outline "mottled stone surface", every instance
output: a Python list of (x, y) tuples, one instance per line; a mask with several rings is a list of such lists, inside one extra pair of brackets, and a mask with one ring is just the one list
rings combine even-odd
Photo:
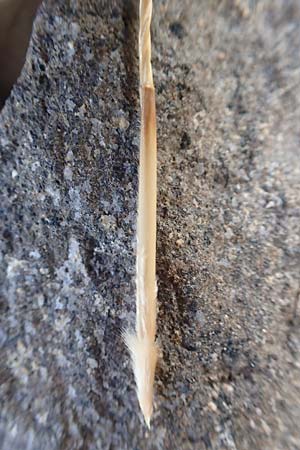
[(45, 2), (38, 15), (24, 71), (0, 115), (1, 184), (1, 388), (0, 450), (105, 450), (189, 449), (300, 450), (300, 390), (299, 277), (300, 255), (300, 130), (300, 5), (298, 0), (156, 0), (153, 27), (153, 62), (157, 91), (159, 154), (158, 262), (159, 308), (158, 339), (161, 349), (161, 358), (156, 378), (155, 411), (151, 432), (146, 431), (139, 412), (129, 360), (120, 333), (123, 327), (133, 325), (135, 317), (135, 233), (139, 126), (137, 38), (137, 17), (134, 1), (54, 0)]

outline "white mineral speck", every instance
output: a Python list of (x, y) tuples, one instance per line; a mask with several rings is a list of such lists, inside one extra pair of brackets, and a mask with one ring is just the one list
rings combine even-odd
[(119, 123), (119, 128), (123, 129), (127, 129), (129, 127), (129, 123), (127, 119), (123, 116), (121, 118), (120, 116)]
[(64, 170), (64, 178), (69, 181), (72, 181), (73, 174), (72, 169), (68, 166), (66, 166)]
[(74, 22), (72, 22), (70, 26), (70, 29), (72, 36), (73, 39), (76, 40), (80, 32), (80, 27), (78, 23)]
[(98, 366), (98, 364), (96, 360), (92, 358), (87, 358), (87, 363), (91, 369), (96, 369)]
[(74, 43), (71, 41), (70, 40), (67, 44), (67, 57), (69, 61), (71, 61), (75, 53)]
[(34, 250), (30, 252), (29, 255), (30, 257), (37, 260), (38, 258), (39, 260), (41, 256), (40, 253), (36, 250)]
[(67, 153), (66, 158), (65, 158), (67, 162), (73, 161), (74, 157), (73, 151), (71, 150), (70, 149)]

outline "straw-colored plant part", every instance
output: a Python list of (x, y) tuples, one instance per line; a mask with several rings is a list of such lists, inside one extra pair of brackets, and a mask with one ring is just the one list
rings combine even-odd
[(125, 339), (132, 358), (133, 370), (135, 377), (138, 400), (147, 425), (150, 429), (150, 421), (153, 409), (153, 388), (157, 355), (157, 346), (155, 342), (156, 326), (156, 215), (157, 180), (156, 169), (157, 164), (155, 95), (151, 63), (151, 40), (150, 31), (152, 12), (152, 0), (140, 0), (140, 20), (139, 43), (140, 73), (141, 132), (140, 144), (139, 180), (137, 230), (137, 255), (136, 268), (137, 272), (136, 283), (136, 327), (135, 334), (126, 333)]

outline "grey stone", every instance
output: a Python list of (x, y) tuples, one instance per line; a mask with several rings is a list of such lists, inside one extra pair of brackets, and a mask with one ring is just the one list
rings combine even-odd
[(118, 0), (45, 1), (37, 17), (24, 69), (0, 115), (1, 185), (1, 333), (0, 441), (2, 450), (105, 449), (182, 449), (295, 450), (300, 448), (300, 396), (299, 269), (300, 257), (299, 202), (300, 174), (299, 153), (300, 93), (299, 89), (300, 7), (298, 0), (233, 1), (175, 0), (154, 2), (153, 37), (153, 64), (157, 93), (159, 158), (158, 171), (158, 339), (161, 355), (156, 376), (155, 409), (151, 431), (146, 430), (139, 411), (129, 358), (121, 336), (122, 329), (135, 324), (135, 232), (137, 189), (139, 118), (137, 38), (137, 12), (133, 2)]

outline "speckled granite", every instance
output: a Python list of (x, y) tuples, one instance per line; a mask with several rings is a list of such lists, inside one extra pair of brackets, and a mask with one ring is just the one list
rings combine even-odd
[(155, 411), (152, 430), (148, 433), (139, 413), (129, 359), (120, 336), (121, 329), (135, 322), (135, 234), (139, 124), (136, 2), (100, 0), (47, 1), (39, 13), (24, 71), (0, 115), (1, 183), (1, 407), (0, 450), (121, 450), (176, 449), (300, 450), (300, 321), (299, 317), (300, 217), (300, 58), (300, 5), (298, 0), (185, 0), (156, 0), (153, 30), (153, 61), (157, 92), (159, 152), (158, 267), (159, 301), (158, 337), (162, 355), (156, 378)]

